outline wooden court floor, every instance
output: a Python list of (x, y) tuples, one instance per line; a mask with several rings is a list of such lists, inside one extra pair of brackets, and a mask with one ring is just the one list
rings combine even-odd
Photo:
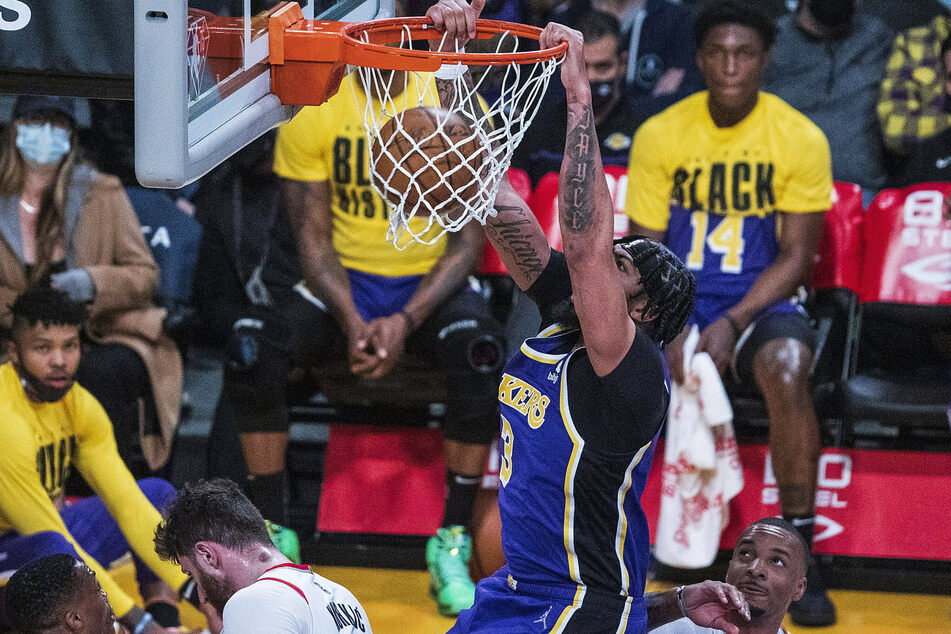
[[(453, 619), (439, 616), (428, 594), (428, 574), (424, 572), (370, 568), (352, 568), (317, 566), (317, 572), (349, 588), (365, 607), (374, 634), (443, 634), (453, 625)], [(829, 592), (838, 609), (839, 624), (828, 628), (802, 628), (786, 623), (786, 629), (793, 634), (951, 634), (951, 587), (947, 596), (836, 590)], [(130, 562), (116, 572), (121, 585), (136, 596), (133, 567)], [(204, 619), (187, 603), (182, 609), (183, 624), (200, 629)], [(648, 591), (669, 590), (671, 584), (649, 583)]]
[[(453, 624), (453, 620), (439, 616), (428, 594), (428, 574), (420, 571), (357, 568), (317, 567), (319, 573), (349, 588), (366, 608), (374, 634), (442, 634)], [(838, 609), (839, 621), (836, 626), (828, 628), (800, 628), (787, 623), (786, 627), (791, 634), (951, 634), (951, 587), (947, 596), (831, 590), (830, 594)], [(667, 590), (671, 585), (651, 583), (648, 590)]]

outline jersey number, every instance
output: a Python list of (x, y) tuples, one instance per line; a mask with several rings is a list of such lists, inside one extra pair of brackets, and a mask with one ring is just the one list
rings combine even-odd
[(691, 225), (693, 229), (693, 236), (690, 252), (687, 259), (688, 268), (695, 270), (702, 270), (704, 261), (705, 244), (713, 253), (722, 254), (720, 267), (723, 272), (732, 273), (742, 273), (742, 259), (745, 243), (743, 236), (744, 216), (734, 215), (725, 216), (719, 225), (707, 236), (708, 218), (707, 212), (697, 211), (691, 214)]
[(511, 476), (512, 470), (512, 454), (514, 439), (513, 431), (511, 425), (503, 415), (502, 420), (502, 427), (500, 439), (502, 444), (501, 450), (501, 461), (499, 477), (502, 485), (505, 486), (508, 482)]

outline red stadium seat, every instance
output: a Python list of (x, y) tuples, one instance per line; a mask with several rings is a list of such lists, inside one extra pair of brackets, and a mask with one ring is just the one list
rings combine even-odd
[(944, 208), (944, 202), (951, 191), (951, 183), (925, 183), (902, 189), (885, 190), (877, 196), (867, 211), (862, 233), (865, 251), (861, 275), (860, 301), (865, 302), (887, 302), (923, 306), (951, 306), (951, 225)]
[(950, 183), (932, 183), (882, 191), (867, 210), (862, 228), (863, 254), (859, 288), (859, 316), (849, 334), (850, 351), (847, 370), (839, 389), (841, 413), (846, 422), (861, 420), (877, 421), (908, 435), (940, 431), (947, 436), (946, 408), (951, 390), (951, 369), (947, 349), (943, 355), (938, 352), (935, 336), (940, 334), (951, 339), (951, 224), (945, 210), (945, 201), (951, 191)]
[(862, 191), (859, 185), (849, 183), (835, 182), (833, 205), (826, 214), (823, 232), (818, 247), (811, 280), (813, 289), (846, 288), (858, 294), (862, 250), (861, 231), (863, 216)]
[(626, 195), (626, 191), (628, 180), (627, 171), (627, 167), (615, 165), (608, 165), (604, 167), (609, 189), (614, 203), (615, 214), (614, 221), (614, 237), (617, 238), (625, 236), (629, 233), (629, 220), (624, 210), (624, 206)]
[(528, 200), (529, 205), (549, 239), (549, 243), (556, 248), (561, 248), (561, 235), (558, 220), (558, 173), (550, 172), (541, 179)]
[[(558, 216), (559, 173), (550, 172), (541, 179), (528, 201), (530, 207), (535, 214), (549, 238), (549, 243), (556, 249), (562, 250), (562, 239)], [(614, 238), (621, 237), (628, 234), (628, 220), (624, 210), (624, 202), (627, 184), (627, 169), (621, 166), (610, 165), (605, 167), (605, 174), (614, 204), (615, 213), (614, 222)]]
[(840, 382), (848, 376), (847, 361), (850, 353), (848, 334), (855, 325), (858, 312), (858, 292), (862, 261), (862, 225), (864, 214), (861, 186), (837, 181), (834, 185), (833, 204), (826, 214), (810, 281), (809, 312), (815, 323), (817, 334), (817, 346), (813, 371), (814, 403), (821, 418), (834, 403), (834, 396)]

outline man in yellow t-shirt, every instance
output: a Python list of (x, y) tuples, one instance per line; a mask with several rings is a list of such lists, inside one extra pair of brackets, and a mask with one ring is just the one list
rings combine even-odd
[[(698, 288), (691, 322), (701, 330), (697, 352), (708, 352), (722, 373), (731, 367), (734, 378), (761, 391), (769, 413), (772, 460), (783, 516), (797, 526), (808, 544), (812, 544), (820, 437), (818, 424), (809, 390), (809, 376), (816, 338), (802, 309), (791, 299), (808, 276), (823, 226), (824, 212), (830, 207), (832, 183), (829, 145), (820, 129), (777, 97), (758, 91), (776, 28), (750, 3), (728, 0), (708, 4), (698, 17), (695, 30), (699, 65), (709, 90), (688, 97), (647, 121), (637, 132), (631, 154), (626, 206), (634, 232), (664, 240), (697, 276)], [(810, 567), (808, 591), (790, 608), (795, 622), (804, 625), (832, 625), (836, 614), (814, 566)], [(673, 380), (682, 382), (685, 332), (666, 349)]]
[[(37, 558), (63, 552), (83, 561), (96, 575), (120, 621), (131, 631), (155, 634), (178, 624), (177, 593), (171, 589), (184, 587), (187, 578), (175, 565), (159, 560), (151, 540), (161, 518), (156, 508), (175, 496), (174, 488), (163, 480), (152, 478), (136, 482), (118, 454), (111, 424), (101, 405), (74, 378), (80, 359), (81, 309), (70, 301), (64, 292), (39, 287), (20, 295), (14, 304), (10, 361), (0, 367), (0, 482), (0, 575), (4, 575)], [(104, 568), (132, 549), (138, 585), (149, 612), (142, 611)], [(72, 467), (76, 468), (98, 496), (65, 505), (63, 487)]]
[[(498, 428), (497, 392), (503, 355), (503, 334), (482, 296), (467, 283), (479, 260), (484, 241), (481, 229), (474, 222), (428, 246), (412, 242), (400, 251), (387, 242), (388, 207), (371, 185), (368, 145), (363, 119), (367, 95), (355, 73), (344, 79), (337, 94), (320, 107), (306, 108), (279, 130), (273, 169), (283, 179), (287, 210), (295, 233), (304, 280), (320, 305), (305, 305), (300, 336), (288, 344), (295, 358), (313, 360), (347, 356), (352, 373), (373, 379), (391, 373), (405, 349), (422, 354), (446, 373), (449, 394), (444, 426), (448, 489), (442, 526), (426, 550), (439, 611), (452, 616), (472, 604), (474, 587), (468, 575), (467, 563), (471, 541), (466, 532), (490, 444)], [(250, 474), (269, 474), (283, 468), (284, 428), (262, 428), (260, 415), (243, 426), (239, 419)], [(397, 109), (434, 105), (435, 90), (431, 76), (395, 71), (390, 91)], [(252, 435), (262, 450), (255, 456), (248, 452)], [(381, 109), (379, 100), (369, 96), (378, 113)]]

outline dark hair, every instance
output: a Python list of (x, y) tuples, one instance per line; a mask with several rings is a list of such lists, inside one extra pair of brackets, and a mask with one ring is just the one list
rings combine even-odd
[(583, 13), (575, 25), (576, 29), (582, 33), (585, 43), (592, 43), (600, 40), (606, 37), (614, 37), (617, 42), (617, 47), (619, 51), (622, 47), (621, 40), (621, 28), (620, 23), (614, 15), (600, 10), (591, 10)]
[(35, 287), (26, 291), (17, 297), (10, 309), (13, 317), (13, 331), (22, 326), (31, 327), (41, 322), (46, 327), (53, 325), (66, 325), (79, 326), (83, 323), (85, 315), (84, 307), (80, 304), (71, 301), (65, 292), (47, 287)]
[(10, 579), (5, 589), (5, 605), (8, 619), (15, 630), (24, 634), (39, 633), (56, 627), (65, 603), (76, 595), (80, 587), (81, 581), (76, 564), (77, 560), (69, 554), (59, 553), (37, 559), (19, 568)]
[(634, 235), (616, 239), (613, 243), (622, 247), (630, 256), (641, 277), (641, 284), (647, 297), (647, 303), (642, 313), (645, 318), (654, 317), (653, 321), (645, 326), (652, 339), (663, 347), (679, 335), (693, 309), (696, 284), (694, 276), (677, 256), (661, 243), (641, 235)]
[(180, 563), (181, 556), (188, 556), (199, 541), (211, 541), (231, 549), (240, 550), (256, 545), (272, 545), (265, 522), (261, 514), (242, 492), (235, 482), (225, 479), (212, 479), (184, 485), (175, 498), (163, 511), (163, 520), (156, 529), (154, 540), (156, 552), (161, 559)]
[(756, 31), (761, 39), (764, 48), (768, 50), (772, 47), (777, 35), (777, 27), (761, 9), (759, 3), (748, 0), (708, 0), (698, 15), (694, 25), (694, 32), (696, 47), (701, 48), (707, 35), (714, 27), (726, 24), (736, 24), (748, 27)]
[(793, 535), (800, 545), (802, 552), (802, 562), (804, 575), (808, 567), (811, 549), (810, 545), (806, 543), (805, 539), (796, 527), (788, 520), (781, 518), (770, 516), (757, 520), (749, 525), (743, 532), (744, 534), (753, 527), (759, 525), (764, 525), (777, 527)]

